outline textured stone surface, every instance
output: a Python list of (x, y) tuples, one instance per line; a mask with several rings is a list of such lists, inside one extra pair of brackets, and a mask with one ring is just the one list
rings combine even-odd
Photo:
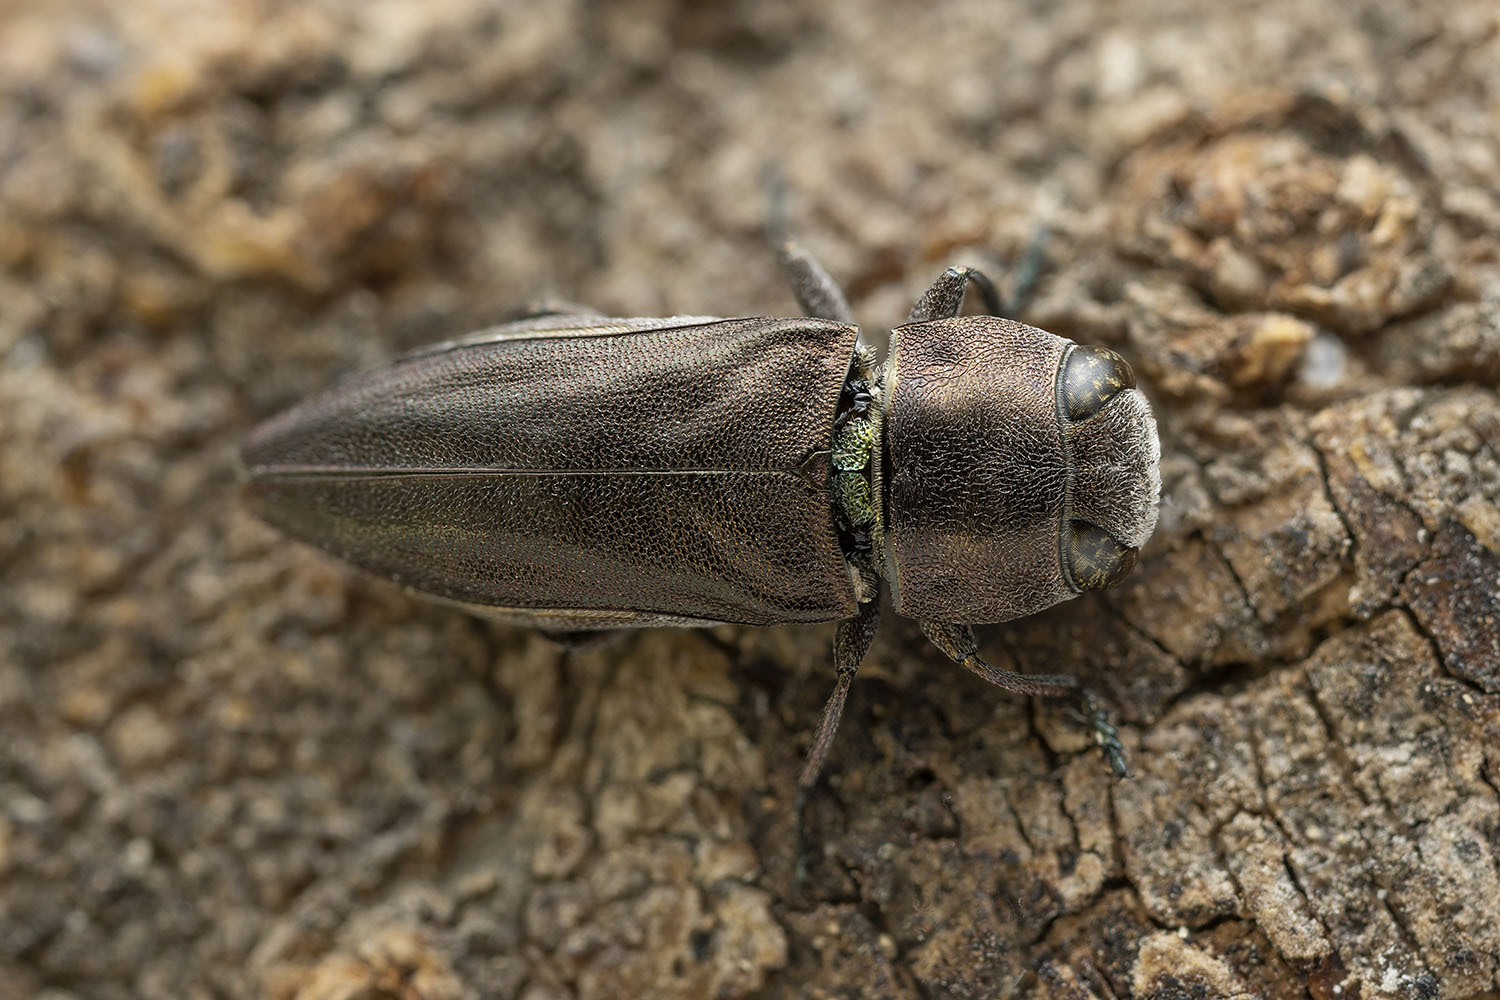
[[(546, 0), (121, 4), (63, 0), (0, 13), (0, 998), (769, 997), (1470, 997), (1500, 987), (1500, 61), (1500, 12), (1490, 0), (1040, 5)], [(1161, 526), (1127, 585), (985, 633), (986, 652), (1003, 667), (1081, 672), (1119, 708), (1134, 773), (1114, 784), (1068, 711), (994, 692), (928, 650), (912, 623), (890, 622), (857, 683), (809, 822), (814, 850), (806, 886), (793, 886), (792, 786), (828, 685), (830, 629), (642, 632), (566, 655), (540, 638), (409, 599), (279, 538), (236, 506), (230, 448), (253, 422), (345, 373), (557, 296), (618, 314), (786, 314), (795, 308), (761, 239), (769, 164), (787, 178), (796, 230), (847, 288), (867, 329), (882, 330), (950, 262), (1004, 270), (1045, 226), (1047, 270), (1019, 319), (1125, 353), (1157, 407), (1165, 445)]]

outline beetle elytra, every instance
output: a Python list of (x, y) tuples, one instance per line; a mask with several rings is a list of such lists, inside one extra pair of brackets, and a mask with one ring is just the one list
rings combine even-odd
[[(843, 294), (809, 255), (788, 243), (781, 256), (806, 317), (614, 319), (583, 312), (534, 316), (426, 349), (337, 386), (256, 427), (241, 448), (246, 498), (258, 516), (291, 535), (408, 588), (500, 619), (560, 631), (663, 625), (749, 624), (836, 621), (835, 683), (799, 779), (799, 800), (815, 782), (836, 730), (849, 685), (876, 632), (882, 587), (897, 613), (919, 619), (924, 634), (951, 659), (1009, 691), (1077, 697), (1111, 766), (1123, 774), (1122, 746), (1098, 705), (1070, 675), (1018, 675), (981, 660), (971, 625), (1015, 619), (1123, 578), (1156, 524), (1160, 451), (1152, 411), (1123, 358), (1002, 318), (995, 287), (977, 270), (949, 268), (893, 332), (886, 364), (861, 345)], [(992, 315), (960, 315), (964, 291), (973, 282)]]

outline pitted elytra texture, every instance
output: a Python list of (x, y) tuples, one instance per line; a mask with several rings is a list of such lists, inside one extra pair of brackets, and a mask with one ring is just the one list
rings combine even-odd
[[(626, 611), (644, 615), (757, 624), (828, 620), (852, 615), (855, 602), (829, 516), (829, 490), (809, 488), (797, 472), (807, 454), (829, 448), (830, 426), (857, 332), (848, 326), (816, 319), (658, 323), (554, 319), (553, 329), (498, 329), (494, 335), (422, 354), (352, 380), (258, 428), (243, 447), (251, 506), (268, 522), (376, 574), (448, 600), (499, 607)], [(767, 366), (781, 374), (769, 382), (757, 377)]]

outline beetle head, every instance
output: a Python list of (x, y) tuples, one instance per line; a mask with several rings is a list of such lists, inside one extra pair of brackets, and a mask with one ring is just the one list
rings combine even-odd
[(881, 476), (885, 484), (885, 568), (896, 610), (906, 616), (949, 622), (976, 623), (1004, 621), (1032, 613), (1085, 591), (1114, 585), (1127, 575), (1156, 522), (1160, 450), (1154, 418), (1127, 362), (1107, 349), (1081, 346), (1023, 324), (992, 316), (968, 316), (909, 324), (894, 331), (886, 381), (886, 449)]

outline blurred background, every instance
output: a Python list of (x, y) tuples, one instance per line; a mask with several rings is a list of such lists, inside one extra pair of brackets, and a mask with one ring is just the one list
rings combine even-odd
[[(0, 997), (395, 997), (1166, 996), (1185, 982), (1206, 995), (1465, 996), (1497, 988), (1495, 612), (1500, 282), (1500, 9), (1492, 2), (990, 2), (451, 0), (353, 2), (0, 2)], [(1017, 318), (1127, 354), (1162, 415), (1167, 495), (1159, 533), (1127, 587), (994, 632), (994, 659), (1015, 669), (1083, 671), (1122, 711), (1140, 776), (1112, 790), (1067, 715), (1004, 696), (932, 659), (910, 625), (895, 624), (861, 676), (812, 821), (821, 854), (804, 894), (791, 886), (790, 790), (828, 683), (828, 630), (653, 632), (571, 657), (530, 635), (415, 602), (278, 537), (236, 507), (232, 447), (254, 422), (344, 374), (558, 296), (618, 315), (795, 313), (765, 240), (767, 168), (786, 180), (793, 229), (843, 285), (867, 328), (885, 331), (946, 264), (1006, 269), (1045, 228), (1046, 271)]]

